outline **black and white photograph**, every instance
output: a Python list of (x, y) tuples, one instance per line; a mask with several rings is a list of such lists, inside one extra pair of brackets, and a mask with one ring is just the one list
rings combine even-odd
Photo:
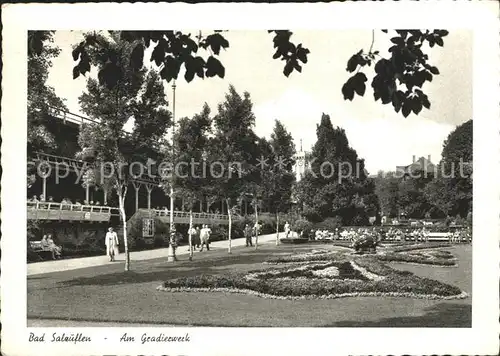
[[(264, 350), (275, 354), (300, 352), (300, 337), (325, 338), (318, 353), (325, 353), (329, 338), (344, 345), (337, 353), (410, 353), (414, 350), (387, 346), (387, 332), (433, 353), (498, 351), (498, 328), (485, 332), (486, 325), (498, 325), (498, 203), (498, 102), (497, 89), (478, 84), (478, 50), (493, 47), (478, 44), (493, 11), (485, 6), (483, 29), (474, 20), (461, 26), (445, 21), (377, 21), (359, 26), (275, 25), (264, 15), (261, 28), (228, 25), (227, 21), (196, 22), (204, 10), (180, 5), (178, 15), (197, 14), (189, 21), (161, 22), (157, 13), (148, 25), (147, 11), (137, 24), (120, 13), (121, 25), (100, 13), (96, 22), (70, 21), (79, 12), (69, 6), (64, 24), (28, 23), (35, 9), (25, 6), (24, 27), (12, 25), (23, 36), (4, 39), (4, 48), (12, 42), (25, 53), (23, 78), (4, 74), (4, 80), (25, 81), (18, 124), (2, 129), (2, 162), (17, 160), (10, 174), (17, 187), (15, 196), (2, 177), (2, 230), (13, 229), (2, 233), (2, 255), (15, 255), (17, 268), (2, 261), (2, 270), (17, 269), (16, 283), (11, 275), (3, 276), (2, 310), (8, 288), (22, 280), (17, 299), (25, 313), (17, 316), (24, 353), (10, 342), (10, 354), (52, 353), (85, 354), (105, 350), (185, 354), (252, 354)], [(483, 65), (498, 82), (498, 59), (493, 52)], [(367, 336), (374, 348), (346, 348)], [(465, 336), (494, 336), (479, 347)], [(439, 342), (440, 331), (446, 340), (461, 339), (452, 350)], [(271, 349), (250, 342), (275, 338)], [(232, 5), (234, 20), (243, 18), (245, 12)], [(456, 10), (456, 22), (475, 7)], [(6, 136), (17, 137), (16, 147), (7, 146)], [(434, 349), (422, 342), (422, 336), (437, 343)], [(495, 105), (484, 105), (486, 94)], [(2, 122), (13, 120), (2, 112)], [(5, 96), (1, 107), (10, 105)]]

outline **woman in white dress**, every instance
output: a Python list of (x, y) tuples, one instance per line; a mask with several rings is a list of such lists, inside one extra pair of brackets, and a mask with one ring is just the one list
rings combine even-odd
[(288, 238), (290, 233), (290, 224), (287, 222), (289, 221), (287, 221), (284, 226), (285, 238)]
[(114, 232), (112, 227), (111, 226), (106, 234), (105, 241), (105, 242), (108, 258), (109, 256), (109, 261), (115, 261), (115, 256), (119, 254), (118, 247), (119, 243), (117, 234)]

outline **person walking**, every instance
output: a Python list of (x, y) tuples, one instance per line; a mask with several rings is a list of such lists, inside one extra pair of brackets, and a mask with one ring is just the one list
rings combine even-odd
[(288, 238), (290, 233), (290, 224), (288, 222), (287, 220), (284, 226), (285, 238)]
[(188, 234), (190, 243), (188, 248), (188, 252), (190, 252), (195, 249), (195, 244), (196, 234), (197, 232), (193, 225), (188, 231)]
[(244, 230), (244, 234), (246, 241), (246, 247), (253, 246), (252, 243), (252, 230), (248, 223), (247, 225), (246, 223)]
[(115, 256), (118, 255), (119, 251), (118, 252), (119, 241), (116, 232), (114, 232), (112, 227), (110, 227), (109, 226), (107, 234), (106, 232), (105, 242), (107, 254), (109, 258), (110, 263), (111, 262), (115, 261)]
[(262, 226), (259, 222), (256, 222), (254, 226), (254, 231), (256, 238), (259, 234), (260, 235), (261, 230)]
[(201, 247), (200, 228), (198, 225), (196, 228), (195, 242), (195, 246), (198, 250)]
[(210, 234), (211, 230), (208, 227), (208, 225), (203, 225), (203, 227), (200, 232), (201, 246), (200, 252), (202, 252), (205, 245), (207, 249), (208, 252), (210, 250), (209, 246), (209, 242)]

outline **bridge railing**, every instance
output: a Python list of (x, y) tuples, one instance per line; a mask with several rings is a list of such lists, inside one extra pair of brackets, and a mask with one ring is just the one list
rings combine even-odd
[[(208, 213), (202, 213), (194, 212), (192, 213), (193, 219), (202, 219), (223, 220), (229, 220), (229, 216), (224, 214)], [(169, 217), (170, 215), (170, 211), (164, 210), (152, 209), (153, 213), (154, 211), (155, 216), (162, 217)], [(187, 218), (191, 217), (189, 212), (181, 211), (174, 211), (173, 214), (174, 218)]]
[(119, 209), (107, 206), (83, 205), (51, 202), (27, 202), (27, 215), (28, 219), (39, 220), (71, 220), (86, 221), (84, 220), (93, 221), (109, 221), (110, 217), (115, 215), (119, 215)]

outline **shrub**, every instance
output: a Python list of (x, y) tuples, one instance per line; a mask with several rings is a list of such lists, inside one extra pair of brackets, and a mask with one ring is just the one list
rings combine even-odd
[(371, 231), (364, 231), (361, 235), (356, 238), (353, 244), (354, 249), (358, 252), (358, 251), (367, 250), (371, 250), (375, 252), (376, 247), (378, 244), (378, 239), (376, 233)]
[(342, 218), (337, 216), (338, 217), (333, 217), (327, 218), (321, 222), (314, 224), (314, 229), (317, 230), (327, 230), (331, 232), (335, 232), (334, 231), (342, 226)]
[(296, 220), (293, 224), (293, 230), (299, 233), (299, 235), (302, 231), (302, 235), (305, 237), (309, 236), (310, 233), (312, 229), (312, 223), (307, 220), (303, 219), (298, 219), (300, 220)]
[(370, 225), (369, 223), (369, 219), (366, 213), (360, 213), (353, 217), (351, 221), (352, 221), (352, 225), (357, 226), (365, 226)]

